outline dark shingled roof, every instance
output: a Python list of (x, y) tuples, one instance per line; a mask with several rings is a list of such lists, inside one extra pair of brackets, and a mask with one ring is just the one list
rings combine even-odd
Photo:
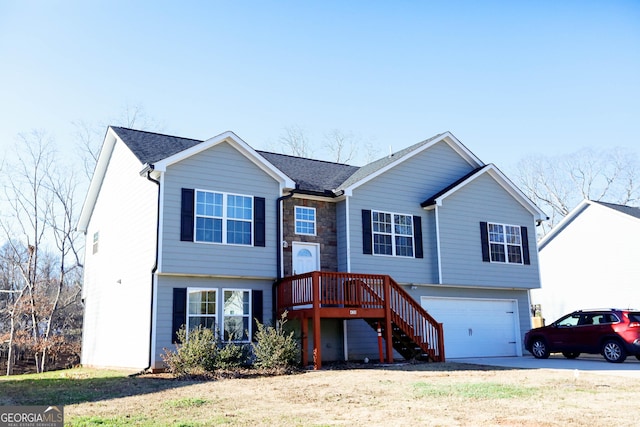
[(623, 205), (609, 203), (597, 201), (594, 202), (626, 214), (634, 217), (640, 219), (640, 208)]
[[(354, 166), (261, 151), (256, 151), (270, 163), (296, 182), (299, 190), (315, 193), (329, 194), (350, 176), (360, 168)], [(199, 144), (205, 141), (172, 136), (112, 126), (112, 128), (120, 138), (134, 154), (142, 164), (152, 164)]]
[(336, 189), (350, 176), (360, 169), (355, 166), (318, 160), (297, 157), (280, 154), (258, 151), (264, 158), (296, 182), (299, 190), (324, 193), (331, 192)]
[(140, 161), (143, 164), (151, 164), (171, 156), (196, 145), (204, 141), (167, 135), (112, 126), (111, 127), (121, 139)]

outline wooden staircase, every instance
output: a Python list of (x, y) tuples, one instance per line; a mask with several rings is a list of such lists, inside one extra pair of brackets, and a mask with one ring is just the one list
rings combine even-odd
[[(416, 300), (389, 276), (346, 273), (322, 272), (317, 271), (283, 279), (276, 284), (277, 314), (281, 314), (286, 310), (291, 318), (314, 319), (314, 362), (320, 358), (320, 318), (363, 319), (376, 330), (380, 323), (382, 335), (387, 342), (387, 362), (393, 362), (392, 347), (406, 359), (423, 360), (441, 362), (445, 360), (443, 331), (442, 324), (438, 322), (423, 309)], [(306, 356), (306, 322), (302, 322), (303, 328), (303, 361)], [(319, 368), (321, 360), (314, 365)]]
[[(397, 325), (392, 322), (392, 339), (393, 347), (405, 360), (434, 361), (438, 361), (432, 348), (426, 351)], [(381, 322), (374, 319), (364, 319), (374, 330), (377, 330), (380, 325), (382, 335), (384, 335), (385, 329)]]
[[(420, 360), (440, 362), (445, 361), (442, 324), (439, 323), (420, 306), (402, 287), (389, 277), (390, 289), (391, 333), (393, 348), (407, 360)], [(383, 336), (385, 335), (385, 323), (370, 319), (365, 319), (370, 326), (376, 330), (380, 323)]]

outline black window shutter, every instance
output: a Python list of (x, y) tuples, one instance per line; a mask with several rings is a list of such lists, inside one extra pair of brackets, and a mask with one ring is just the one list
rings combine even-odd
[(252, 339), (254, 339), (256, 335), (257, 329), (257, 322), (264, 323), (263, 316), (263, 290), (253, 290), (252, 293)]
[(530, 265), (530, 254), (529, 249), (528, 234), (527, 227), (523, 226), (521, 226), (521, 236), (523, 255), (523, 261), (525, 265)]
[(481, 241), (482, 251), (482, 256), (483, 262), (490, 262), (489, 245), (487, 225), (487, 222), (480, 222)]
[(173, 306), (172, 329), (172, 343), (178, 343), (177, 332), (182, 326), (186, 324), (186, 288), (173, 288)]
[(421, 216), (413, 216), (414, 237), (415, 247), (415, 258), (424, 258), (423, 249), (422, 237)]
[(363, 254), (372, 254), (372, 227), (371, 210), (362, 210), (362, 225), (363, 247)]
[(265, 247), (266, 243), (266, 223), (265, 202), (265, 198), (259, 197), (254, 197), (254, 246)]
[(181, 203), (181, 234), (180, 241), (194, 241), (194, 190), (192, 189), (182, 188)]

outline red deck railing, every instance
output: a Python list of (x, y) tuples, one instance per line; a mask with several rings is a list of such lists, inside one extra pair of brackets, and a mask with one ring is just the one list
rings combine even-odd
[(430, 315), (399, 285), (388, 275), (378, 275), (326, 272), (311, 272), (300, 275), (287, 277), (278, 282), (276, 295), (278, 312), (302, 310), (317, 310), (321, 318), (324, 310), (331, 310), (335, 318), (336, 308), (365, 309), (379, 309), (369, 311), (363, 310), (364, 314), (354, 316), (350, 314), (349, 318), (365, 318), (374, 316), (365, 313), (382, 313), (388, 328), (392, 323), (399, 329), (435, 361), (444, 361), (444, 344), (442, 324), (438, 322)]

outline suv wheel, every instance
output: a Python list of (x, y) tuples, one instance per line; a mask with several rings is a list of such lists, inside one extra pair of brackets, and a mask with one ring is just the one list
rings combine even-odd
[(547, 359), (550, 354), (545, 341), (540, 338), (536, 338), (532, 343), (531, 352), (535, 358), (542, 359)]
[(578, 352), (563, 352), (562, 355), (568, 359), (576, 359), (581, 354)]
[(602, 350), (603, 357), (609, 362), (616, 363), (622, 363), (626, 358), (626, 353), (624, 349), (620, 344), (620, 343), (614, 340), (609, 340), (604, 343)]

